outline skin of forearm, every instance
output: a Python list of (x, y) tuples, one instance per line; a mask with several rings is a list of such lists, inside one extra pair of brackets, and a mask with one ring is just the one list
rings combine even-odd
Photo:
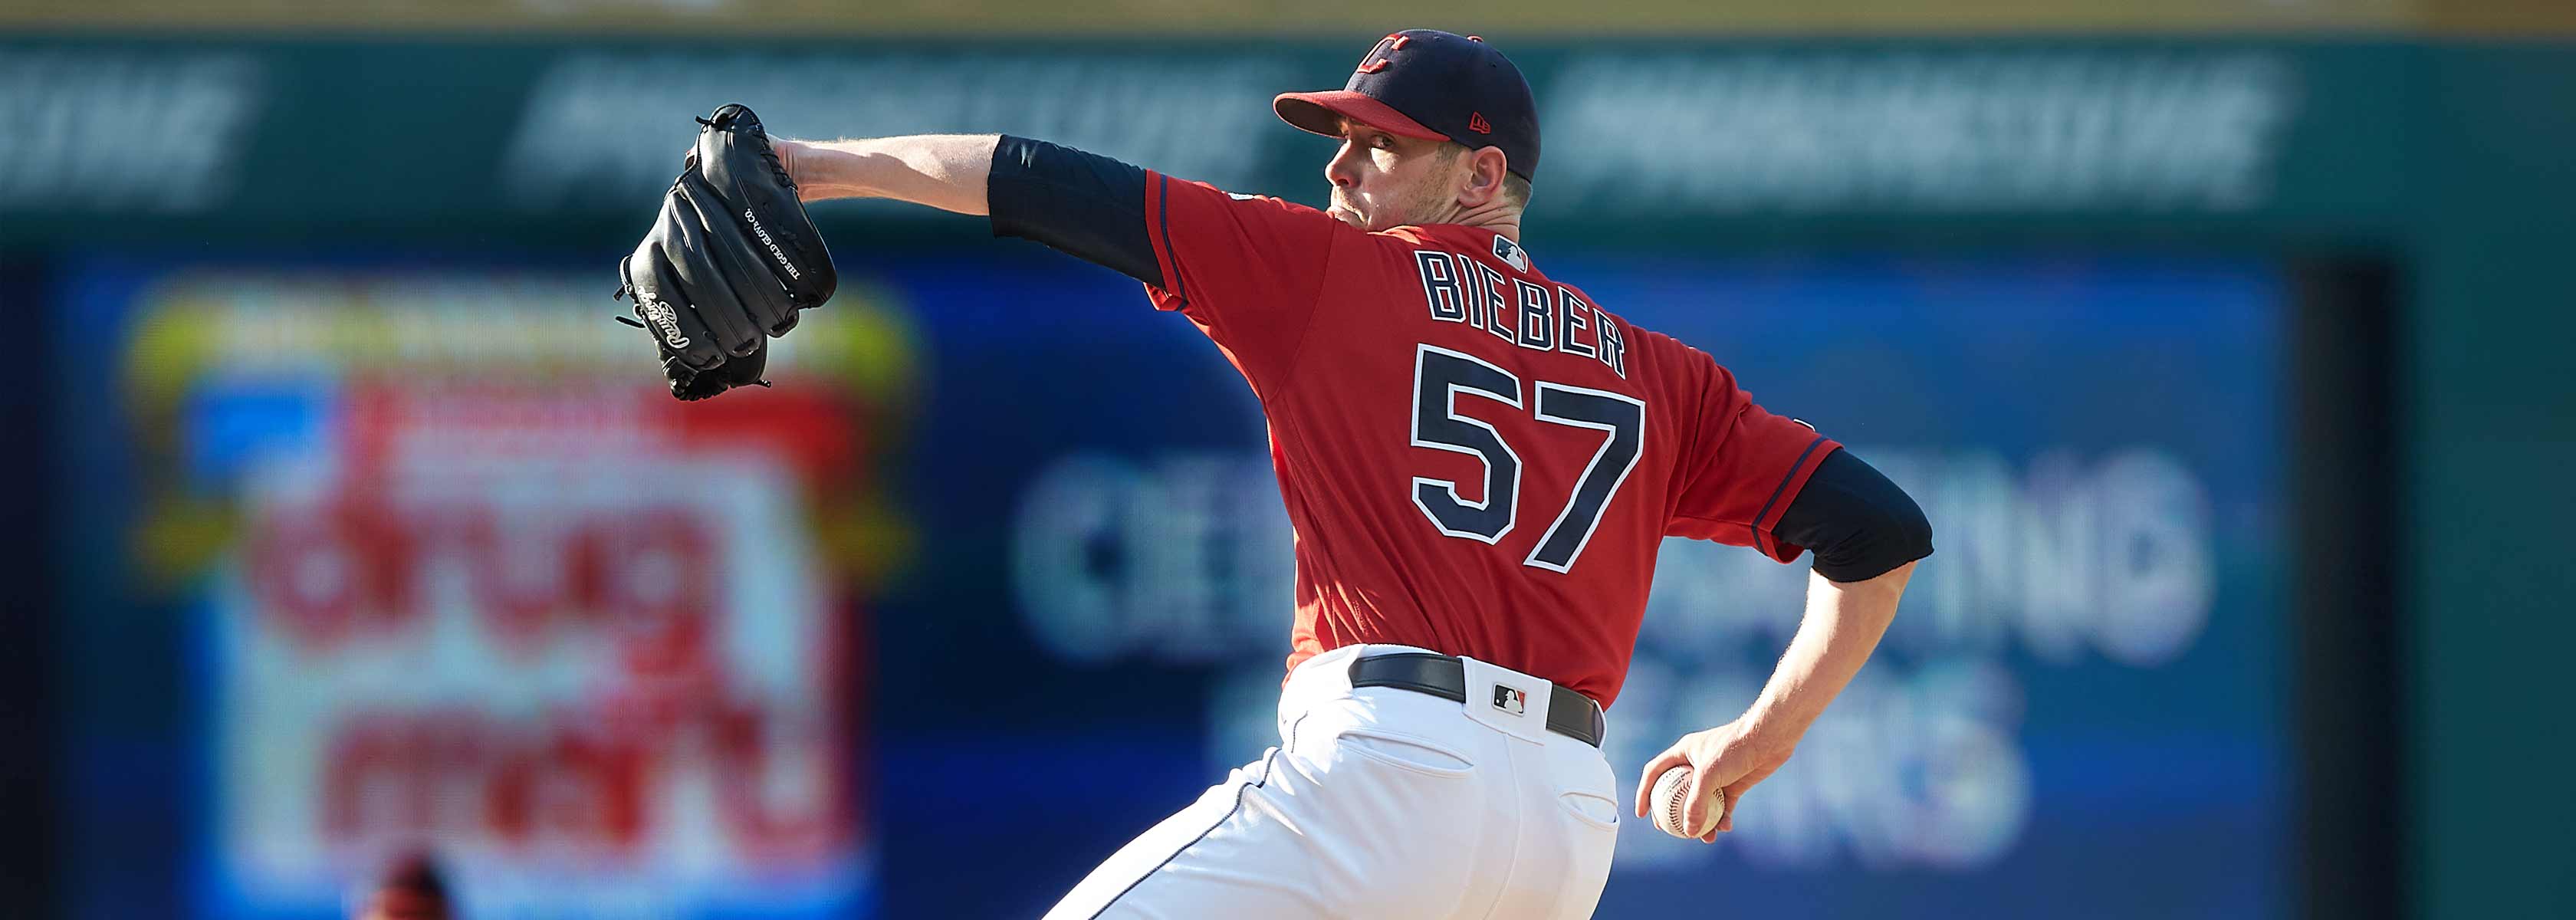
[(1746, 713), (1751, 741), (1778, 751), (1793, 746), (1868, 660), (1891, 622), (1915, 563), (1908, 563), (1874, 578), (1842, 584), (1811, 572), (1807, 606), (1800, 626), (1763, 691)]
[(799, 198), (808, 201), (856, 197), (891, 198), (963, 214), (984, 215), (988, 212), (987, 187), (999, 135), (925, 135), (834, 141), (796, 141), (781, 145), (782, 159), (799, 188)]

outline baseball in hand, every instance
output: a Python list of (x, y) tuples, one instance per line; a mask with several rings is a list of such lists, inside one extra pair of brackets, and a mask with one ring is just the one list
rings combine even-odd
[(1687, 795), (1692, 773), (1689, 765), (1676, 765), (1661, 773), (1654, 784), (1651, 801), (1655, 804), (1654, 820), (1658, 828), (1673, 836), (1696, 839), (1709, 833), (1725, 813), (1727, 802), (1723, 789), (1712, 786), (1706, 792), (1709, 802), (1703, 823), (1693, 828), (1683, 827), (1688, 817)]

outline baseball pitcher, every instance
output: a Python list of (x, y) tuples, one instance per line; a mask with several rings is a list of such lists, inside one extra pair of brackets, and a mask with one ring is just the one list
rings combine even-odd
[[(1540, 133), (1530, 87), (1510, 60), (1478, 37), (1411, 29), (1378, 41), (1341, 90), (1278, 95), (1273, 108), (1291, 126), (1338, 139), (1327, 211), (1213, 188), (1081, 151), (1015, 136), (918, 136), (773, 145), (791, 199), (891, 198), (989, 218), (995, 233), (1035, 240), (1142, 281), (1153, 305), (1193, 322), (1243, 374), (1265, 411), (1274, 465), (1297, 540), (1293, 647), (1277, 713), (1280, 744), (1108, 858), (1047, 915), (1051, 918), (1556, 918), (1589, 916), (1605, 884), (1621, 810), (1706, 841), (1732, 826), (1729, 807), (1779, 767), (1880, 641), (1916, 561), (1931, 553), (1929, 526), (1914, 502), (1870, 466), (1806, 424), (1764, 411), (1710, 355), (1629, 323), (1570, 283), (1549, 277), (1520, 231), (1540, 165)], [(1660, 541), (1676, 535), (1749, 547), (1784, 563), (1815, 553), (1805, 618), (1761, 695), (1737, 721), (1685, 736), (1644, 766), (1635, 801), (1622, 804), (1600, 746), (1640, 628)], [(699, 228), (659, 229), (624, 270), (679, 395), (702, 396), (757, 379), (762, 335), (783, 334), (830, 270), (800, 212), (774, 216), (745, 244)], [(754, 262), (756, 294), (708, 290), (724, 268), (685, 265), (718, 244), (730, 263)], [(730, 106), (714, 120), (757, 133), (747, 113)]]

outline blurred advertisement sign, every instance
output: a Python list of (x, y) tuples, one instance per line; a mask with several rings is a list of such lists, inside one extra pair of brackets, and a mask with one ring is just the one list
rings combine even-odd
[[(728, 102), (750, 103), (781, 136), (822, 138), (999, 131), (1059, 142), (1228, 189), (1319, 201), (1330, 144), (1277, 122), (1268, 102), (1277, 91), (1338, 84), (1353, 62), (1348, 49), (1227, 43), (764, 42), (610, 49), (585, 42), (81, 42), (19, 38), (0, 45), (0, 98), (32, 118), (0, 141), (25, 167), (0, 181), (0, 208), (54, 215), (66, 208), (171, 219), (212, 211), (243, 232), (293, 232), (342, 223), (521, 235), (636, 212), (676, 171), (691, 118)], [(1515, 52), (1536, 93), (1550, 140), (1539, 194), (1574, 206), (1540, 207), (1533, 226), (1676, 231), (1779, 218), (2155, 216), (2230, 221), (2287, 215), (2328, 221), (2365, 219), (2396, 206), (2401, 166), (2385, 99), (2402, 84), (2396, 64), (2369, 46), (2020, 40), (1979, 42), (1537, 43)], [(921, 208), (851, 202), (844, 217), (923, 222), (947, 219)], [(93, 230), (56, 221), (0, 222), (0, 237), (53, 239)], [(419, 137), (491, 138), (463, 153)]]
[[(1049, 652), (1070, 661), (1093, 662), (1142, 657), (1189, 663), (1237, 659), (1263, 651), (1288, 651), (1281, 619), (1293, 589), (1292, 535), (1268, 455), (1166, 454), (1145, 465), (1101, 453), (1079, 453), (1062, 458), (1039, 474), (1020, 497), (1014, 527), (1012, 580), (1027, 630)], [(1124, 564), (1107, 567), (1096, 562), (1103, 550)]]
[[(2059, 212), (2115, 209), (2224, 213), (2260, 208), (2269, 198), (2285, 129), (2299, 107), (2295, 67), (2275, 54), (2129, 51), (1676, 52), (1583, 49), (1528, 70), (1551, 140), (1547, 189), (1596, 213), (1659, 217), (1756, 212)], [(668, 122), (737, 99), (754, 99), (775, 131), (814, 138), (986, 130), (1049, 139), (1224, 187), (1296, 196), (1312, 190), (1324, 153), (1305, 163), (1281, 154), (1305, 148), (1271, 116), (1270, 95), (1338, 75), (1339, 69), (1298, 68), (1284, 56), (1214, 60), (1163, 52), (1147, 55), (567, 55), (538, 78), (503, 167), (519, 206), (539, 211), (646, 199), (672, 172)]]
[(1878, 210), (1936, 212), (2039, 212), (2128, 208), (2146, 211), (2242, 211), (2263, 205), (2297, 99), (2296, 71), (2277, 55), (2061, 51), (1697, 55), (1584, 52), (1562, 65), (1540, 95), (1549, 131), (1551, 182), (1587, 205), (1643, 215), (1701, 212)]
[(178, 214), (203, 210), (233, 193), (250, 133), (269, 102), (266, 61), (239, 52), (99, 53), (68, 49), (0, 48), (0, 112), (8, 113), (11, 129), (0, 132), (0, 157), (13, 165), (0, 173), (0, 198), (14, 208), (53, 212), (109, 211)]
[[(815, 552), (795, 478), (778, 457), (717, 438), (691, 443), (651, 411), (598, 412), (601, 402), (667, 396), (621, 391), (553, 395), (348, 392), (336, 442), (268, 453), (242, 471), (247, 532), (214, 592), (220, 854), (249, 903), (333, 886), (366, 867), (346, 860), (427, 839), (454, 861), (470, 904), (586, 916), (605, 892), (635, 903), (638, 876), (651, 878), (666, 909), (753, 896), (775, 906), (844, 904), (866, 845), (852, 797), (853, 636)], [(847, 423), (818, 411), (785, 421), (807, 428)]]
[(675, 143), (672, 124), (735, 100), (752, 103), (771, 131), (783, 136), (821, 138), (988, 132), (1046, 139), (1206, 181), (1239, 184), (1259, 179), (1259, 143), (1276, 123), (1267, 101), (1298, 74), (1280, 55), (1192, 57), (1161, 50), (1125, 54), (995, 50), (963, 53), (806, 54), (566, 54), (550, 65), (535, 80), (501, 166), (516, 205), (527, 210), (587, 209), (647, 199), (671, 180), (685, 136)]
[[(122, 392), (124, 412), (68, 411), (89, 528), (79, 561), (169, 604), (67, 622), (101, 682), (85, 690), (79, 796), (83, 916), (318, 916), (366, 861), (414, 834), (454, 851), (466, 895), (503, 916), (1035, 915), (1100, 859), (1269, 744), (1290, 615), (1289, 538), (1249, 389), (1190, 323), (1149, 309), (1132, 281), (1023, 246), (847, 254), (850, 291), (777, 345), (776, 388), (686, 407), (665, 397), (594, 275), (464, 268), (176, 271), (161, 262), (112, 263), (74, 275), (72, 368), (113, 368), (83, 392)], [(2005, 918), (2286, 915), (2297, 860), (2281, 520), (2282, 283), (2266, 264), (2229, 260), (2055, 255), (1711, 258), (1562, 249), (1536, 236), (1531, 257), (1634, 321), (1711, 351), (1771, 409), (1813, 420), (1904, 485), (1934, 520), (1937, 543), (1880, 653), (1718, 847), (1668, 840), (1630, 821), (1602, 916), (1697, 910), (1715, 890), (1747, 914), (1870, 918), (1892, 909)], [(1606, 748), (1624, 783), (1654, 749), (1742, 711), (1797, 621), (1805, 571), (1724, 546), (1669, 544)], [(176, 623), (190, 676), (161, 691), (204, 707), (157, 716), (125, 667)], [(175, 907), (125, 894), (176, 876), (197, 881)], [(1027, 783), (1036, 768), (1053, 794), (1043, 810), (989, 791)], [(172, 812), (202, 833), (130, 854)], [(142, 764), (194, 760), (204, 780), (160, 783)], [(900, 706), (859, 695), (870, 684), (904, 689)]]
[(854, 532), (893, 536), (869, 473), (910, 345), (863, 284), (806, 323), (770, 366), (779, 387), (713, 406), (670, 400), (638, 334), (606, 321), (598, 284), (545, 276), (462, 273), (178, 275), (141, 302), (128, 369), (135, 415), (155, 437), (143, 561), (184, 570), (202, 558), (207, 674), (210, 914), (256, 917), (332, 904), (389, 852), (427, 845), (449, 864), (469, 914), (522, 917), (848, 916), (869, 904), (876, 834), (862, 807), (867, 620), (858, 600), (899, 539), (848, 539)]

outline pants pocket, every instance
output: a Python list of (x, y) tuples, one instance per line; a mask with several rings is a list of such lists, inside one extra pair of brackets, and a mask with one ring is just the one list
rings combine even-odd
[(1618, 803), (1609, 797), (1591, 792), (1563, 792), (1558, 797), (1558, 803), (1575, 818), (1598, 828), (1616, 831), (1619, 819)]
[(1583, 824), (1598, 829), (1615, 830), (1625, 809), (1618, 797), (1617, 784), (1607, 762), (1597, 750), (1560, 743), (1549, 748), (1550, 770), (1559, 807)]

